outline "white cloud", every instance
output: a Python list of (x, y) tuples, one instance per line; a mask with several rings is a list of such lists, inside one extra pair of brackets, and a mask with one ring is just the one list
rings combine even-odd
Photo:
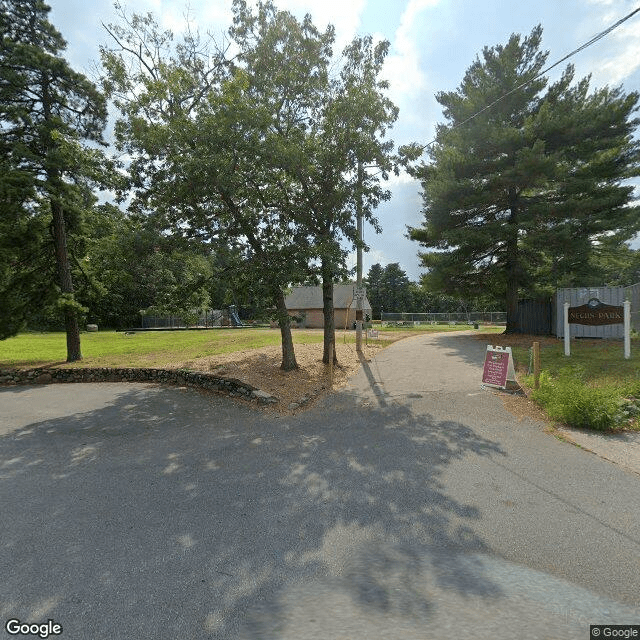
[(360, 24), (360, 17), (366, 5), (366, 0), (351, 0), (347, 3), (343, 0), (324, 0), (320, 3), (316, 0), (279, 0), (275, 3), (278, 9), (288, 11), (300, 18), (306, 14), (310, 14), (313, 22), (320, 30), (324, 30), (328, 24), (332, 24), (336, 29), (336, 36), (335, 53), (339, 54), (342, 50), (352, 39), (358, 31)]
[(392, 52), (385, 63), (385, 76), (389, 79), (392, 96), (397, 100), (407, 94), (415, 94), (420, 92), (424, 89), (425, 77), (420, 67), (420, 61), (418, 45), (420, 34), (416, 29), (416, 23), (419, 27), (418, 16), (425, 10), (436, 6), (441, 0), (409, 0), (405, 10), (401, 17), (400, 24), (394, 36)]
[(639, 26), (640, 16), (635, 16), (626, 23), (622, 25), (609, 35), (610, 40), (608, 46), (603, 45), (603, 59), (593, 71), (595, 87), (605, 84), (619, 84), (640, 68), (640, 30)]
[(389, 179), (381, 184), (386, 188), (392, 188), (396, 186), (403, 185), (415, 185), (417, 188), (420, 184), (420, 181), (415, 178), (411, 176), (405, 171), (401, 171), (397, 177), (394, 173), (389, 174)]
[[(383, 267), (392, 262), (398, 261), (389, 258), (383, 251), (373, 249), (367, 252), (363, 252), (363, 278), (366, 278), (368, 272), (373, 264), (381, 264)], [(355, 251), (353, 251), (348, 254), (347, 261), (347, 266), (352, 269), (354, 269), (353, 279), (355, 280), (355, 272), (357, 261), (357, 255)]]

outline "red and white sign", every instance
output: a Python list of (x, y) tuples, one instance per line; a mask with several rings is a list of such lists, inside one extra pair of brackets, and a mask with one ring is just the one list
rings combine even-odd
[(482, 383), (488, 386), (505, 389), (508, 381), (516, 381), (512, 352), (510, 347), (506, 347), (487, 345), (487, 350), (484, 363)]

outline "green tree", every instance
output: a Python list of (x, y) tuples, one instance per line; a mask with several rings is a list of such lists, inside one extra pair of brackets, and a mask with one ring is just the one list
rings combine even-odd
[(508, 332), (516, 329), (518, 295), (536, 295), (567, 281), (578, 286), (589, 270), (590, 257), (600, 241), (612, 236), (618, 244), (630, 238), (638, 231), (638, 208), (629, 205), (634, 189), (623, 181), (639, 173), (639, 147), (632, 137), (638, 121), (633, 118), (639, 94), (607, 88), (588, 93), (588, 78), (573, 84), (573, 68), (568, 66), (561, 79), (544, 90), (548, 82), (539, 76), (548, 54), (540, 51), (542, 29), (537, 26), (526, 38), (513, 34), (506, 45), (486, 48), (467, 71), (457, 90), (436, 95), (448, 122), (438, 126), (436, 143), (429, 148), (430, 162), (416, 167), (413, 172), (423, 182), (424, 226), (410, 230), (410, 237), (434, 252), (420, 253), (431, 288), (471, 299), (480, 291), (506, 302)]
[[(397, 112), (381, 92), (387, 87), (378, 77), (388, 44), (373, 45), (371, 39), (356, 39), (346, 51), (340, 72), (334, 79), (328, 76), (334, 33), (332, 26), (320, 33), (307, 15), (301, 22), (267, 1), (252, 9), (242, 0), (233, 1), (234, 21), (230, 34), (238, 54), (228, 63), (216, 57), (218, 68), (204, 79), (205, 62), (195, 63), (202, 50), (188, 34), (173, 57), (168, 53), (168, 36), (159, 32), (150, 17), (136, 17), (110, 30), (119, 48), (102, 52), (108, 78), (106, 84), (125, 116), (116, 128), (121, 146), (136, 157), (131, 170), (138, 188), (134, 208), (165, 212), (167, 223), (243, 246), (248, 257), (243, 281), (270, 293), (282, 333), (283, 369), (297, 367), (284, 293), (288, 285), (317, 277), (322, 278), (325, 297), (325, 358), (329, 340), (334, 342), (332, 281), (344, 273), (346, 253), (339, 244), (342, 237), (356, 243), (354, 208), (361, 205), (364, 217), (373, 220), (371, 212), (378, 201), (390, 196), (378, 186), (390, 166), (389, 151), (393, 144), (378, 139)], [(378, 165), (378, 176), (357, 173), (358, 161)], [(199, 91), (182, 92), (183, 87), (200, 86)]]
[(625, 244), (621, 245), (614, 240), (610, 241), (604, 240), (595, 249), (591, 260), (592, 274), (592, 282), (586, 281), (584, 285), (596, 287), (604, 284), (610, 286), (627, 286), (640, 282), (640, 250), (631, 248)]
[(381, 230), (373, 213), (379, 203), (390, 198), (390, 191), (384, 189), (382, 183), (394, 169), (393, 141), (385, 139), (388, 129), (397, 118), (398, 109), (386, 95), (388, 84), (380, 78), (389, 43), (385, 41), (374, 44), (372, 38), (368, 36), (354, 39), (343, 51), (340, 72), (328, 81), (321, 101), (311, 114), (309, 130), (303, 138), (303, 160), (289, 163), (289, 172), (300, 187), (309, 216), (308, 233), (313, 237), (320, 261), (320, 275), (323, 290), (324, 340), (323, 361), (328, 364), (331, 344), (336, 361), (335, 338), (335, 325), (333, 317), (333, 282), (344, 277), (346, 252), (341, 248), (341, 240), (356, 247), (360, 245), (356, 224), (358, 216), (372, 224), (377, 232)]
[[(308, 101), (313, 98), (315, 77), (323, 78), (323, 52), (332, 33), (320, 34), (307, 18), (301, 25), (289, 13), (277, 12), (268, 2), (255, 17), (242, 2), (234, 2), (234, 26), (230, 32), (239, 50), (233, 65), (224, 61), (220, 52), (203, 54), (203, 48), (194, 34), (187, 34), (173, 52), (170, 46), (171, 35), (159, 31), (150, 16), (125, 19), (123, 25), (109, 28), (117, 44), (116, 50), (102, 50), (108, 87), (123, 115), (116, 130), (120, 146), (136, 156), (131, 168), (134, 185), (139, 185), (133, 207), (139, 211), (162, 215), (168, 226), (240, 247), (252, 259), (245, 262), (245, 281), (252, 281), (271, 295), (282, 333), (283, 369), (297, 368), (284, 292), (288, 284), (303, 280), (308, 273), (311, 241), (297, 221), (303, 206), (279, 159), (298, 143), (300, 124), (307, 115)], [(278, 64), (273, 63), (279, 54), (283, 58)]]
[(89, 141), (100, 143), (107, 112), (104, 98), (87, 78), (72, 70), (61, 55), (67, 45), (61, 35), (48, 20), (49, 7), (40, 0), (0, 0), (0, 146), (5, 157), (0, 189), (12, 199), (2, 226), (8, 222), (21, 237), (14, 239), (22, 246), (10, 258), (16, 276), (7, 278), (5, 265), (3, 269), (1, 296), (7, 301), (3, 315), (10, 314), (9, 331), (19, 330), (21, 316), (38, 304), (36, 297), (46, 286), (43, 276), (50, 277), (50, 266), (36, 274), (28, 262), (30, 257), (39, 256), (48, 243), (41, 236), (44, 219), (49, 218), (57, 281), (57, 303), (63, 313), (67, 337), (67, 361), (81, 359), (78, 316), (83, 307), (75, 300), (68, 232), (79, 228), (83, 210), (91, 199), (89, 193), (90, 183), (98, 176), (101, 159), (98, 153), (81, 145)]
[(367, 297), (371, 305), (373, 318), (380, 319), (380, 315), (381, 311), (384, 306), (384, 302), (382, 282), (383, 268), (378, 262), (370, 267), (365, 280), (365, 284), (367, 289)]
[(82, 261), (84, 286), (78, 293), (79, 300), (89, 309), (89, 319), (99, 324), (116, 328), (139, 326), (142, 313), (180, 316), (186, 321), (197, 310), (209, 307), (209, 291), (214, 270), (214, 263), (210, 244), (167, 234), (153, 225), (153, 218), (132, 218), (110, 203), (98, 206), (89, 220), (93, 232)]
[(398, 313), (411, 311), (412, 301), (410, 282), (405, 271), (401, 269), (399, 263), (391, 263), (384, 268), (381, 280), (382, 298), (384, 302), (383, 306), (386, 311)]

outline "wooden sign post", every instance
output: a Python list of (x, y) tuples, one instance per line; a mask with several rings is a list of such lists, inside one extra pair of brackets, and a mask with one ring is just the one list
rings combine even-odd
[(533, 354), (534, 385), (535, 390), (539, 389), (540, 385), (539, 381), (540, 379), (540, 342), (533, 342), (532, 352)]
[(516, 382), (515, 372), (511, 347), (506, 347), (487, 345), (487, 349), (484, 364), (482, 381), (484, 385), (498, 388), (505, 389), (508, 381)]

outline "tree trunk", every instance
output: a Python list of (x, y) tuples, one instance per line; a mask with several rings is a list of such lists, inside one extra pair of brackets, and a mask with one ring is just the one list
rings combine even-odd
[(322, 280), (324, 332), (323, 349), (323, 363), (329, 364), (331, 351), (333, 352), (333, 363), (338, 364), (335, 345), (335, 322), (333, 298), (333, 274), (330, 268), (323, 264), (322, 269), (323, 280)]
[(519, 330), (518, 315), (518, 295), (519, 289), (517, 276), (507, 273), (506, 294), (506, 312), (507, 312), (505, 333), (517, 333)]
[(507, 224), (506, 258), (505, 263), (506, 287), (506, 326), (505, 333), (515, 333), (519, 331), (518, 316), (519, 274), (518, 235), (517, 204), (517, 197), (515, 190), (511, 189), (509, 195), (511, 206), (511, 212)]
[[(60, 202), (52, 199), (51, 204), (53, 223), (53, 234), (57, 267), (60, 287), (63, 294), (73, 295), (74, 291), (72, 277), (67, 248), (66, 231), (63, 210)], [(64, 315), (67, 346), (67, 362), (72, 362), (82, 359), (80, 340), (80, 333), (77, 312), (74, 308), (64, 306)]]
[(281, 369), (288, 371), (298, 369), (297, 361), (296, 361), (291, 331), (290, 318), (286, 308), (284, 292), (279, 288), (276, 294), (277, 317), (281, 333), (282, 355)]
[[(61, 181), (59, 168), (51, 164), (51, 155), (57, 144), (50, 138), (45, 165), (52, 216), (53, 235), (58, 276), (62, 294), (66, 294), (72, 298), (74, 293), (72, 277), (67, 248), (66, 228), (63, 209), (62, 205), (58, 198), (60, 193)], [(82, 359), (80, 344), (80, 334), (76, 308), (69, 306), (64, 306), (63, 312), (64, 316), (67, 346), (67, 362), (72, 362)], [(42, 93), (42, 102), (45, 122), (49, 123), (52, 118), (52, 100), (49, 79), (44, 72), (41, 79)]]

